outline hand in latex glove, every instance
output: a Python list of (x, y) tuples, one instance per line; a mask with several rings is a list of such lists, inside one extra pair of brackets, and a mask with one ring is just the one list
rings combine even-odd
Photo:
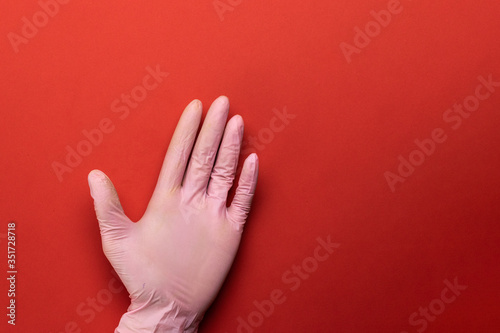
[(120, 277), (130, 294), (131, 304), (122, 318), (115, 332), (195, 332), (205, 312), (216, 296), (230, 268), (237, 250), (256, 185), (258, 170), (258, 159), (254, 153), (245, 160), (235, 195), (230, 207), (226, 207), (227, 194), (233, 183), (243, 134), (243, 119), (238, 115), (231, 118), (226, 126), (229, 104), (227, 98), (223, 96), (215, 100), (209, 110), (195, 145), (194, 144), (202, 113), (201, 101), (195, 100), (187, 106), (180, 119), (168, 149), (155, 189), (144, 216), (135, 224), (124, 213), (114, 187), (109, 179), (100, 170), (91, 171), (88, 178), (101, 234), (104, 253)]

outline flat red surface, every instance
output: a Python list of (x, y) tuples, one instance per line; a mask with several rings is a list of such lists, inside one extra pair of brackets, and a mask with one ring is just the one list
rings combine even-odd
[[(169, 140), (182, 110), (194, 97), (202, 100), (206, 109), (218, 95), (227, 95), (231, 103), (230, 115), (241, 114), (245, 121), (245, 155), (255, 150), (260, 156), (260, 174), (256, 197), (237, 258), (224, 287), (203, 322), (200, 332), (498, 332), (500, 327), (499, 283), (500, 227), (500, 43), (500, 4), (495, 1), (370, 1), (212, 1), (70, 1), (66, 4), (43, 6), (51, 0), (6, 2), (0, 12), (0, 98), (1, 102), (0, 243), (0, 332), (112, 332), (128, 305), (128, 296), (116, 280), (102, 250), (86, 176), (94, 167), (105, 171), (116, 185), (126, 212), (135, 221), (142, 216), (154, 187)], [(7, 231), (10, 220), (16, 221), (16, 274), (15, 297), (8, 297)], [(152, 90), (140, 89), (149, 67), (170, 75), (146, 82)], [(16, 300), (16, 326), (7, 324), (10, 298)], [(85, 135), (101, 125), (108, 131), (89, 144)], [(141, 101), (128, 108), (120, 99), (123, 94), (132, 94)], [(331, 253), (317, 246), (328, 239), (339, 246)], [(67, 153), (74, 148), (87, 156), (73, 157), (68, 166)], [(65, 166), (59, 177), (53, 165)]]

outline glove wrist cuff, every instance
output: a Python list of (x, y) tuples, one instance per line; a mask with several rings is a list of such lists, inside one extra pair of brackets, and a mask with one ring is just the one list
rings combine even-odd
[(118, 326), (114, 333), (197, 333), (199, 325), (203, 317), (203, 314), (200, 315), (184, 310), (173, 302), (166, 304), (152, 303), (148, 303), (138, 306), (132, 303), (129, 307), (127, 311), (122, 317)]

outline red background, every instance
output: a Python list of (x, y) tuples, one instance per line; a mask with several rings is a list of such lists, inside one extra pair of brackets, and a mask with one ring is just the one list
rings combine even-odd
[[(232, 8), (219, 16), (212, 1), (69, 1), (30, 39), (14, 48), (8, 33), (22, 34), (24, 16), (30, 20), (41, 7), (35, 0), (6, 2), (0, 14), (0, 99), (2, 103), (0, 189), (2, 268), (6, 277), (7, 222), (17, 221), (17, 315), (15, 328), (6, 323), (7, 285), (5, 277), (0, 284), (1, 331), (59, 333), (74, 324), (82, 332), (112, 332), (129, 303), (127, 293), (101, 292), (113, 278), (112, 269), (101, 250), (100, 237), (86, 178), (89, 171), (99, 167), (114, 181), (126, 212), (135, 221), (143, 215), (156, 181), (166, 149), (182, 109), (196, 97), (207, 107), (221, 93), (230, 97), (232, 115), (241, 114), (245, 121), (245, 138), (259, 137), (260, 174), (256, 197), (236, 261), (222, 290), (203, 322), (200, 332), (237, 332), (238, 316), (246, 319), (256, 308), (253, 302), (269, 299), (272, 289), (282, 289), (286, 297), (254, 332), (415, 332), (424, 325), (410, 326), (409, 316), (439, 297), (447, 279), (468, 286), (424, 331), (431, 332), (497, 332), (500, 326), (499, 247), (500, 87), (455, 130), (443, 120), (443, 113), (475, 92), (480, 75), (500, 82), (500, 5), (495, 1), (401, 1), (402, 11), (348, 62), (340, 49), (341, 42), (353, 44), (355, 29), (375, 19), (369, 13), (387, 8), (388, 1), (221, 1)], [(428, 139), (435, 128), (442, 128), (448, 138), (402, 183), (397, 183), (393, 193), (383, 175), (387, 171), (397, 173), (399, 154), (406, 158), (417, 148), (414, 141)], [(95, 129), (103, 118), (110, 118), (115, 127), (80, 163), (58, 181), (52, 162), (64, 163), (67, 145), (74, 148), (85, 138), (81, 131)], [(122, 120), (110, 108), (112, 102), (141, 83), (148, 66), (158, 66), (170, 75)], [(281, 276), (313, 254), (317, 237), (328, 238), (341, 246), (293, 291)], [(275, 108), (297, 116), (281, 131), (268, 134)], [(86, 302), (98, 295), (107, 303), (94, 310)]]

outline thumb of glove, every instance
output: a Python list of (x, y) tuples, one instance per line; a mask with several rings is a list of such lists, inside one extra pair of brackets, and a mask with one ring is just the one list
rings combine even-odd
[(88, 174), (88, 179), (91, 195), (94, 200), (94, 206), (99, 224), (103, 245), (105, 253), (108, 247), (114, 248), (113, 243), (126, 237), (130, 229), (134, 223), (125, 215), (114, 186), (111, 181), (102, 171), (97, 170), (93, 170)]

